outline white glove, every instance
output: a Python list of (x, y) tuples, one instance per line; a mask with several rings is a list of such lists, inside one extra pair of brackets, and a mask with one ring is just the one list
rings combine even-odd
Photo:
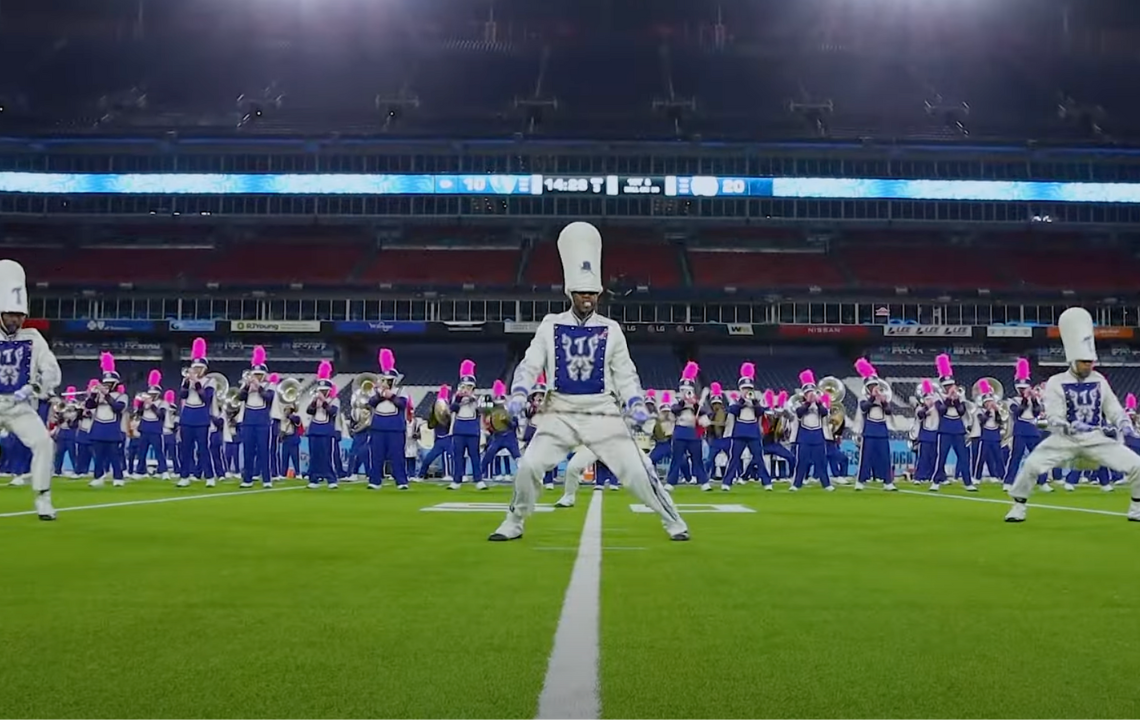
[(1072, 433), (1087, 433), (1094, 430), (1093, 426), (1082, 421), (1074, 421), (1070, 426)]
[(1127, 420), (1123, 420), (1117, 427), (1118, 431), (1127, 437), (1135, 437), (1138, 435), (1137, 431), (1131, 422)]
[(649, 419), (650, 415), (648, 410), (644, 403), (640, 401), (630, 407), (628, 415), (631, 420), (636, 424), (643, 424)]
[(18, 390), (13, 394), (13, 398), (19, 403), (25, 403), (31, 400), (34, 396), (34, 388), (30, 385), (26, 385)]
[(515, 417), (522, 416), (525, 411), (527, 400), (526, 394), (520, 393), (513, 393), (509, 399), (506, 406), (509, 414)]

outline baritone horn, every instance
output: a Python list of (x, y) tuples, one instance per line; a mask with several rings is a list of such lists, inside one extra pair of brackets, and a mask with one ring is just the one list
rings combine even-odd
[(300, 396), (301, 390), (301, 382), (295, 378), (289, 377), (280, 381), (276, 391), (282, 403), (295, 406)]
[(980, 378), (971, 386), (971, 397), (975, 403), (980, 403), (980, 399), (983, 394), (981, 388), (983, 382), (989, 382), (994, 399), (999, 403), (1004, 399), (1004, 386), (1000, 381), (992, 377)]
[(834, 376), (826, 376), (819, 381), (818, 388), (820, 393), (829, 397), (830, 401), (833, 405), (840, 404), (844, 400), (846, 393), (846, 388), (842, 380)]
[(353, 385), (352, 402), (354, 406), (362, 406), (367, 404), (369, 398), (375, 391), (379, 384), (380, 379), (378, 375), (373, 373), (360, 373), (353, 381)]

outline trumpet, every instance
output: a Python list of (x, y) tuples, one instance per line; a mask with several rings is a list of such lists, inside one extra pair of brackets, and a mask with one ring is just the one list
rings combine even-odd
[[(877, 383), (879, 388), (879, 397), (884, 403), (889, 404), (893, 401), (893, 388), (888, 382), (880, 378)], [(870, 397), (869, 391), (865, 389), (865, 396)]]

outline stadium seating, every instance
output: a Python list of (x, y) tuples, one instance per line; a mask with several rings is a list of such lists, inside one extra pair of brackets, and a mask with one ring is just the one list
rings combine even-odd
[[(613, 278), (626, 285), (647, 285), (652, 288), (674, 288), (682, 285), (680, 262), (676, 248), (662, 241), (653, 241), (634, 233), (610, 233), (603, 229), (604, 241), (602, 263), (605, 284)], [(534, 246), (525, 270), (525, 284), (539, 286), (561, 285), (563, 281), (562, 267), (556, 244), (551, 241), (543, 241)]]
[(357, 279), (362, 283), (390, 283), (394, 285), (418, 285), (455, 286), (470, 284), (485, 287), (505, 287), (514, 286), (520, 254), (518, 250), (496, 249), (423, 249), (387, 248), (378, 253), (369, 266), (362, 270)]
[(940, 246), (923, 243), (904, 244), (894, 243), (849, 242), (835, 253), (835, 260), (849, 270), (861, 287), (871, 289), (886, 289), (900, 287), (960, 290), (984, 288), (991, 289), (1004, 289), (1012, 285), (1005, 265), (994, 258), (991, 252), (960, 247)]
[(789, 253), (753, 252), (741, 250), (728, 251), (689, 249), (688, 256), (695, 286), (706, 288), (786, 288), (795, 287), (804, 288), (815, 286), (826, 288), (840, 287), (847, 284), (842, 273), (832, 259), (821, 253)]
[(209, 262), (194, 273), (200, 282), (216, 282), (225, 285), (243, 285), (304, 283), (310, 285), (339, 285), (344, 283), (358, 262), (365, 257), (367, 249), (364, 245), (352, 243), (294, 242), (276, 242), (269, 240), (260, 240), (252, 242), (236, 243), (223, 250), (210, 253)]

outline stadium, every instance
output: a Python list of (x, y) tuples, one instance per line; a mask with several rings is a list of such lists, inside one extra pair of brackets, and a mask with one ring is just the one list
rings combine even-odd
[[(1140, 511), (1136, 399), (1140, 389), (1140, 117), (1135, 102), (1140, 3), (1103, 0), (706, 0), (240, 0), (47, 0), (0, 6), (0, 261), (0, 299), (0, 634), (0, 717), (266, 717), (615, 718), (694, 717), (1140, 717), (1132, 672), (1140, 656), (1134, 547)], [(1036, 477), (1035, 446), (1092, 435), (1120, 462), (1073, 457)], [(1096, 360), (1095, 418), (1055, 380)], [(560, 422), (568, 429), (552, 471), (536, 459)], [(594, 322), (602, 359), (569, 349)], [(625, 462), (602, 446), (633, 438), (637, 466)], [(580, 410), (575, 396), (602, 396), (603, 410)], [(538, 493), (524, 533), (512, 518)]]

